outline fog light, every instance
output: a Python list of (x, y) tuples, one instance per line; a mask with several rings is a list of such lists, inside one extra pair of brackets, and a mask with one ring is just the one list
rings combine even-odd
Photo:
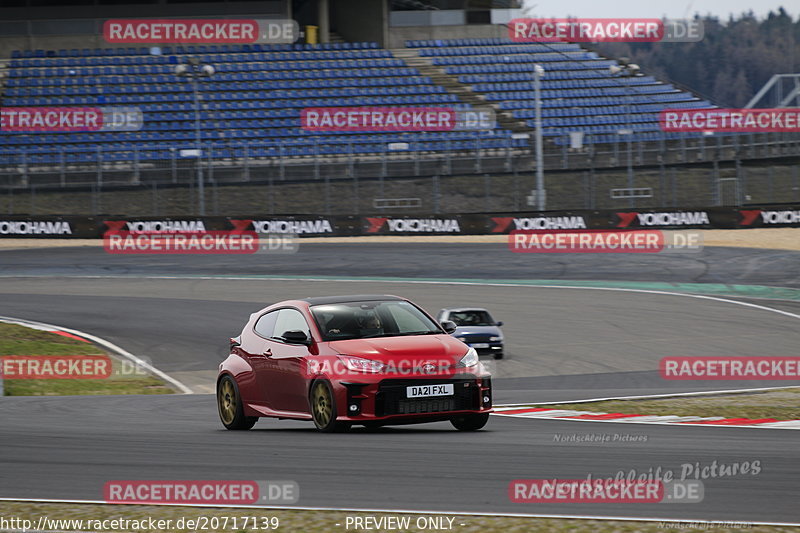
[(484, 396), (483, 398), (483, 402), (485, 403), (489, 403), (490, 399), (488, 396)]
[(354, 411), (353, 412), (358, 411), (358, 406), (354, 404), (350, 405), (350, 411)]

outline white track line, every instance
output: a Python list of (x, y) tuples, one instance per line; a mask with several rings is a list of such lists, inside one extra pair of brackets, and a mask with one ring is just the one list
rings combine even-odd
[[(655, 421), (650, 422), (642, 421), (637, 421), (633, 419), (607, 420), (576, 419), (566, 418), (551, 418), (537, 417), (537, 419), (556, 420), (564, 422), (581, 422), (629, 424), (654, 425), (662, 425), (674, 427), (699, 428), (735, 428), (766, 429), (784, 429), (800, 430), (800, 426), (790, 425), (776, 425), (779, 423), (766, 423), (762, 425), (748, 425), (720, 424), (716, 425), (712, 424), (696, 424)], [(493, 416), (500, 416), (508, 418), (535, 418), (533, 417), (528, 417), (523, 414), (505, 414), (501, 413), (492, 413)], [(785, 421), (794, 423), (797, 421)], [(686, 417), (690, 419), (695, 417)]]
[(20, 325), (37, 329), (45, 329), (51, 331), (61, 331), (85, 338), (107, 349), (145, 369), (171, 384), (184, 394), (193, 394), (191, 389), (179, 381), (153, 366), (153, 365), (105, 339), (77, 330), (40, 322), (21, 319), (10, 317), (0, 316), (0, 322)]
[(497, 405), (494, 407), (520, 407), (546, 405), (554, 405), (584, 403), (619, 400), (633, 400), (646, 399), (665, 398), (687, 396), (699, 396), (708, 395), (731, 394), (765, 391), (798, 388), (798, 384), (793, 386), (766, 387), (760, 388), (738, 389), (707, 391), (644, 395), (613, 397), (607, 397), (590, 399), (561, 401), (539, 402), (531, 402)]
[(424, 514), (435, 515), (463, 516), (478, 517), (506, 517), (560, 519), (593, 520), (655, 522), (684, 523), (689, 522), (697, 524), (719, 525), (728, 524), (746, 524), (770, 526), (782, 526), (787, 527), (800, 526), (800, 522), (795, 523), (787, 522), (772, 522), (741, 520), (705, 520), (689, 518), (685, 519), (665, 518), (650, 518), (619, 516), (580, 515), (509, 513), (419, 510), (321, 507), (302, 506), (290, 507), (282, 506), (240, 505), (196, 504), (176, 504), (154, 503), (143, 504), (129, 503), (110, 503), (100, 500), (36, 499), (4, 498), (0, 497), (0, 501), (13, 502), (36, 503), (84, 504), (107, 505), (141, 505), (171, 507), (221, 508), (242, 509), (298, 510), (313, 511), (405, 514), (420, 515)]
[(565, 412), (570, 417), (586, 414), (606, 414), (608, 413), (566, 410), (552, 410), (539, 412), (508, 414), (503, 412), (528, 407), (534, 408), (539, 406), (589, 403), (605, 401), (646, 399), (743, 393), (797, 388), (797, 386), (784, 386), (780, 387), (772, 387), (679, 393), (647, 395), (612, 397), (567, 401), (543, 402), (532, 402), (495, 405), (494, 409), (500, 409), (491, 414), (513, 418), (521, 418), (552, 419), (565, 421), (640, 424), (671, 425), (720, 427), (755, 428), (762, 429), (800, 429), (800, 420), (787, 420), (757, 424), (744, 424), (740, 425), (730, 424), (685, 424), (681, 423), (690, 420), (709, 420), (718, 419), (723, 420), (727, 417), (691, 417), (671, 415), (643, 415), (627, 418), (600, 420), (565, 418)]
[[(760, 305), (714, 296), (658, 290), (610, 287), (565, 286), (559, 285), (536, 285), (521, 283), (498, 283), (474, 281), (445, 281), (398, 279), (364, 279), (316, 278), (263, 277), (227, 276), (189, 276), (167, 275), (126, 276), (90, 275), (63, 276), (74, 279), (146, 279), (169, 280), (220, 280), (243, 281), (272, 281), (360, 283), (407, 284), (422, 284), (468, 286), (515, 287), (612, 291), (664, 295), (717, 301), (762, 310), (779, 314), (800, 320), (800, 315), (782, 310)], [(42, 276), (28, 276), (4, 275), (0, 278), (38, 278)]]
[[(517, 287), (612, 291), (664, 295), (709, 300), (747, 307), (779, 314), (800, 320), (800, 315), (770, 307), (713, 296), (657, 290), (609, 287), (566, 286), (560, 285), (535, 285), (520, 283), (498, 283), (474, 281), (441, 281), (400, 279), (396, 280), (386, 279), (379, 280), (369, 279), (316, 278), (264, 277), (220, 276), (179, 276), (171, 275), (128, 276), (88, 275), (64, 276), (73, 279), (145, 279), (168, 280), (220, 280), (243, 281), (280, 281), (313, 282), (389, 283), (400, 284), (421, 284), (470, 286)], [(41, 276), (11, 276), (3, 275), (4, 278), (37, 278)], [(180, 388), (191, 391), (181, 383)], [(170, 382), (180, 383), (173, 379), (169, 378)], [(159, 371), (150, 365), (155, 372)], [(61, 330), (68, 332), (73, 332), (66, 329)], [(131, 353), (127, 355), (136, 358)]]

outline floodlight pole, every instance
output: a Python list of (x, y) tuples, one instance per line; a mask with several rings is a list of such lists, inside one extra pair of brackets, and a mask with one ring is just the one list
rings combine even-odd
[(543, 158), (543, 144), (542, 121), (541, 98), (541, 78), (544, 74), (544, 68), (538, 64), (534, 64), (535, 111), (535, 140), (536, 162), (536, 207), (538, 211), (544, 211), (546, 207), (544, 181)]
[(635, 200), (633, 192), (634, 184), (633, 162), (632, 151), (633, 126), (632, 122), (631, 109), (632, 105), (631, 102), (632, 96), (628, 94), (627, 117), (628, 126), (627, 143), (627, 178), (630, 198), (629, 203), (629, 207), (635, 207)]
[(199, 216), (206, 216), (203, 165), (202, 136), (200, 114), (200, 101), (198, 81), (198, 77), (210, 77), (213, 73), (213, 68), (209, 64), (201, 62), (197, 57), (188, 57), (187, 63), (176, 66), (176, 74), (180, 76), (188, 77), (192, 83), (195, 121), (195, 136), (197, 155), (197, 177), (198, 199), (198, 212)]
[[(632, 108), (633, 96), (629, 90), (626, 94), (626, 113), (627, 131), (625, 132), (627, 137), (627, 175), (629, 202), (630, 207), (635, 207), (635, 199), (633, 195), (634, 182), (633, 163), (632, 146), (634, 130), (632, 120)], [(617, 74), (623, 77), (628, 77), (635, 76), (639, 71), (638, 65), (630, 64), (626, 58), (621, 58), (620, 62), (621, 66), (610, 66), (609, 71), (612, 76)]]
[(204, 184), (203, 163), (202, 140), (200, 122), (200, 109), (198, 85), (196, 77), (192, 74), (191, 79), (193, 88), (195, 123), (195, 135), (197, 151), (197, 175), (198, 197), (198, 208), (199, 216), (205, 216), (205, 199)]

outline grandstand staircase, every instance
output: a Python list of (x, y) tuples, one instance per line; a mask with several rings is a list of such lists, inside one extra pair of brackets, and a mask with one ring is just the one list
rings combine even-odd
[(532, 131), (523, 120), (516, 119), (510, 112), (500, 109), (497, 105), (485, 100), (483, 96), (474, 92), (469, 85), (459, 82), (458, 76), (447, 73), (444, 68), (433, 64), (430, 58), (421, 56), (417, 50), (409, 48), (390, 49), (395, 57), (403, 60), (410, 67), (418, 68), (421, 75), (429, 77), (434, 84), (444, 87), (447, 92), (455, 96), (462, 102), (475, 107), (491, 107), (494, 111), (499, 126), (514, 133), (523, 133), (532, 135)]
[(2, 104), (3, 98), (5, 91), (5, 85), (8, 74), (7, 69), (8, 63), (4, 60), (0, 60), (0, 104)]
[(337, 33), (333, 31), (329, 31), (329, 38), (328, 42), (331, 43), (343, 43), (347, 42), (347, 40)]

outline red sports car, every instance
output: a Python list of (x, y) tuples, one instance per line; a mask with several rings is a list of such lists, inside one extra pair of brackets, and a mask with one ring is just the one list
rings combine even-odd
[(472, 431), (482, 428), (488, 421), (492, 400), (490, 375), (482, 365), (475, 350), (449, 335), (456, 329), (452, 322), (438, 323), (422, 309), (404, 298), (382, 295), (357, 295), (284, 301), (252, 314), (239, 337), (231, 338), (231, 354), (220, 366), (217, 387), (218, 411), (224, 427), (234, 430), (250, 429), (260, 416), (313, 421), (320, 431), (344, 431), (354, 424), (375, 426), (448, 420), (459, 430)]

